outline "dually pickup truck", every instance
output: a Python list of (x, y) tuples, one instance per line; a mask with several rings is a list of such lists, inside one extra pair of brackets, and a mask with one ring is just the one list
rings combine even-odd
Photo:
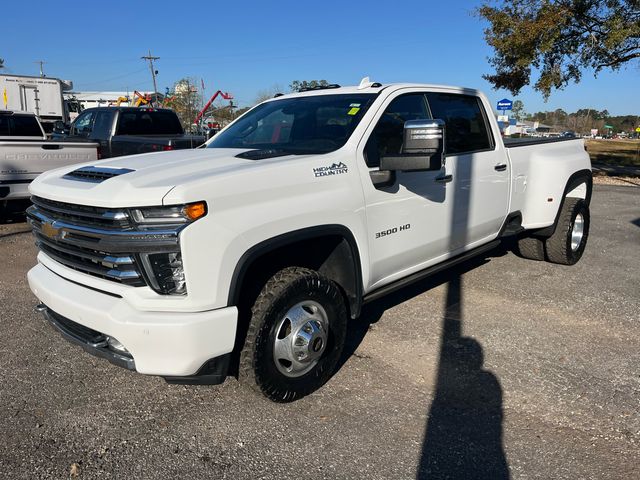
[(112, 106), (91, 108), (84, 110), (68, 128), (66, 134), (64, 126), (57, 124), (53, 133), (53, 138), (77, 142), (88, 141), (100, 144), (100, 158), (107, 158), (119, 156), (153, 152), (195, 148), (203, 144), (206, 139), (204, 135), (189, 135), (185, 133), (177, 115), (173, 110), (147, 107), (118, 107)]
[(380, 85), (364, 79), (358, 87), (317, 89), (273, 98), (254, 107), (207, 142), (206, 148), (133, 156), (65, 168), (42, 175), (30, 187), (34, 206), (27, 212), (40, 250), (37, 264), (28, 274), (29, 285), (40, 302), (37, 308), (64, 337), (94, 354), (138, 373), (163, 376), (168, 382), (216, 384), (233, 375), (274, 401), (289, 402), (319, 388), (334, 372), (343, 348), (348, 321), (358, 318), (363, 304), (445, 267), (494, 248), (505, 235), (516, 235), (521, 256), (570, 266), (581, 258), (587, 242), (592, 181), (590, 162), (581, 139), (504, 143), (486, 97), (475, 89), (413, 84)]
[(41, 173), (47, 170), (86, 161), (92, 162), (97, 160), (97, 145), (89, 143), (59, 142), (48, 141), (38, 117), (31, 113), (0, 110), (0, 209), (4, 209), (9, 200), (29, 199), (28, 184)]

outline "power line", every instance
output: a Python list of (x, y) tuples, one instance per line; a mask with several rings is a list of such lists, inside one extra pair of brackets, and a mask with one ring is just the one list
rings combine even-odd
[(154, 69), (153, 62), (154, 60), (158, 60), (161, 58), (159, 57), (153, 56), (152, 57), (151, 52), (150, 49), (148, 55), (144, 56), (141, 57), (141, 59), (149, 61), (149, 64), (152, 76), (154, 89), (154, 94), (157, 94), (156, 75), (156, 70)]
[(94, 82), (78, 82), (78, 84), (82, 84), (84, 87), (91, 86), (100, 85), (111, 82), (111, 81), (116, 80), (127, 77), (129, 77), (135, 74), (146, 70), (146, 67), (138, 69), (133, 71), (116, 76), (108, 78), (104, 78), (98, 81)]

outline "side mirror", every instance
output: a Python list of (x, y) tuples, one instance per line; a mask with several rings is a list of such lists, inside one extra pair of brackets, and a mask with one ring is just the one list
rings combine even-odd
[(441, 169), (444, 159), (445, 129), (445, 121), (438, 119), (410, 120), (405, 122), (402, 152), (398, 155), (380, 157), (380, 171), (436, 171)]

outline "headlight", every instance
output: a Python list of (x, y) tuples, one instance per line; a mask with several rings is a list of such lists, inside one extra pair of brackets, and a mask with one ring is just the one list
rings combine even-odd
[[(157, 292), (161, 294), (183, 295), (187, 293), (181, 253), (179, 250), (172, 252), (157, 253), (153, 252), (139, 254), (146, 278), (150, 287)], [(139, 226), (151, 229), (173, 227), (178, 231), (184, 226), (206, 215), (208, 210), (205, 202), (196, 202), (191, 204), (157, 207), (141, 207), (130, 210), (131, 217)]]
[(136, 223), (143, 225), (171, 225), (188, 223), (196, 220), (206, 215), (207, 211), (207, 207), (205, 202), (197, 202), (189, 204), (160, 207), (147, 207), (132, 209), (131, 216)]
[(156, 292), (163, 294), (183, 295), (186, 294), (186, 284), (182, 260), (180, 252), (170, 252), (168, 253), (159, 253), (141, 254), (142, 263), (145, 268), (150, 285)]

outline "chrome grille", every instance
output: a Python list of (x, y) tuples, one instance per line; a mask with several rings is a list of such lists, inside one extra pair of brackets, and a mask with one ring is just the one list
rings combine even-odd
[(32, 228), (38, 248), (49, 257), (60, 264), (81, 272), (130, 286), (147, 286), (139, 253), (143, 252), (173, 252), (178, 248), (178, 232), (174, 230), (138, 230), (126, 209), (110, 209), (64, 203), (38, 197), (32, 197), (33, 205), (27, 211), (27, 218)]
[(38, 211), (56, 220), (63, 220), (78, 225), (95, 226), (99, 226), (103, 228), (111, 228), (119, 230), (133, 229), (134, 225), (126, 210), (116, 211), (104, 208), (71, 204), (45, 199), (34, 195), (31, 199), (32, 203), (37, 207)]

